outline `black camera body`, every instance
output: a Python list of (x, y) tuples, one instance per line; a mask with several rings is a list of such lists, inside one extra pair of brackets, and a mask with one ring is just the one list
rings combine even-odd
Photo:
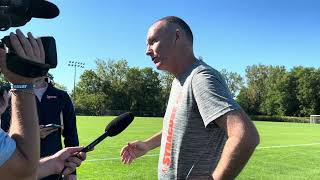
[[(59, 15), (59, 10), (57, 6), (45, 0), (0, 0), (0, 30), (4, 31), (12, 27), (16, 27), (23, 26), (33, 18), (41, 18), (50, 19), (55, 17)], [(44, 47), (45, 55), (45, 64), (37, 63), (21, 57), (17, 55), (11, 45), (9, 36), (5, 36), (0, 43), (0, 48), (8, 47), (9, 51), (7, 54), (7, 68), (11, 71), (23, 76), (32, 78), (36, 77), (40, 77), (46, 75), (49, 69), (57, 67), (57, 59), (56, 46), (55, 41), (53, 37), (41, 37), (42, 42)]]
[(7, 53), (7, 66), (9, 70), (23, 76), (28, 77), (38, 77), (46, 75), (49, 69), (54, 68), (57, 66), (57, 55), (55, 39), (54, 38), (49, 36), (47, 37), (40, 37), (41, 40), (44, 48), (45, 54), (45, 64), (39, 63), (34, 62), (24, 58), (17, 56), (10, 42), (10, 38), (9, 36), (5, 36), (0, 43), (0, 48), (2, 48), (6, 47), (9, 49), (9, 53)]

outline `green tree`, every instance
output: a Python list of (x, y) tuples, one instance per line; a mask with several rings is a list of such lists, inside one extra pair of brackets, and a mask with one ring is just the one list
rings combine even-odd
[(252, 102), (251, 104), (251, 98), (249, 97), (250, 95), (249, 89), (247, 87), (243, 87), (240, 91), (238, 95), (237, 96), (237, 101), (241, 106), (244, 110), (245, 112), (252, 115), (252, 114), (256, 114), (256, 108)]
[[(268, 67), (264, 65), (255, 65), (251, 66), (248, 66), (245, 71), (246, 71), (246, 76), (247, 88), (243, 88), (240, 92), (237, 98), (239, 103), (242, 107), (244, 107), (248, 106), (249, 109), (245, 109), (248, 113), (253, 114), (261, 114), (261, 105), (266, 95), (266, 89), (265, 89), (267, 81), (268, 75)], [(247, 104), (250, 103), (250, 105)]]
[(127, 60), (122, 59), (117, 61), (113, 60), (105, 60), (99, 59), (96, 61), (97, 67), (97, 76), (104, 82), (108, 82), (109, 85), (110, 83), (110, 87), (107, 92), (108, 98), (109, 96), (111, 103), (112, 101), (112, 105), (111, 109), (116, 110), (129, 110), (130, 108), (130, 104), (127, 91), (127, 84), (126, 75), (129, 69)]
[(0, 86), (2, 86), (7, 83), (9, 83), (5, 78), (3, 74), (1, 72), (0, 74)]
[(140, 115), (145, 115), (143, 116), (159, 114), (159, 104), (160, 100), (159, 99), (161, 91), (160, 82), (158, 73), (152, 70), (152, 68), (145, 68), (141, 69), (137, 68), (129, 68), (126, 78), (127, 80), (127, 88), (128, 96), (130, 104), (130, 110), (135, 112)]
[(159, 73), (150, 68), (147, 67), (142, 69), (143, 79), (144, 84), (143, 93), (144, 97), (145, 95), (144, 102), (144, 110), (151, 113), (148, 114), (150, 115), (158, 115), (162, 114), (160, 110), (159, 110), (161, 98), (161, 88), (159, 76)]
[(104, 91), (108, 88), (108, 83), (106, 83), (103, 81), (101, 79), (93, 70), (85, 70), (83, 74), (80, 77), (80, 81), (78, 82), (76, 92), (80, 92), (92, 94), (97, 92)]
[(231, 93), (234, 97), (240, 92), (241, 88), (243, 88), (244, 84), (243, 78), (237, 73), (233, 72), (229, 72), (225, 69), (222, 69), (220, 72), (224, 78), (229, 89)]
[(106, 104), (107, 96), (102, 92), (97, 92), (93, 94), (85, 93), (80, 92), (76, 99), (76, 106), (77, 104), (76, 112), (80, 114), (87, 115), (93, 115), (97, 116), (101, 115), (105, 115), (107, 109)]
[(160, 103), (160, 108), (159, 108), (163, 114), (166, 110), (167, 105), (169, 98), (172, 85), (172, 84), (174, 77), (173, 75), (167, 72), (162, 72), (160, 75), (160, 82), (161, 90)]
[(3, 84), (8, 82), (5, 78), (3, 74), (1, 72), (0, 75), (0, 83)]
[(311, 114), (316, 114), (320, 113), (320, 69), (308, 68), (300, 66), (294, 68), (289, 72), (287, 72), (284, 66), (275, 66), (253, 65), (246, 69), (247, 74), (246, 74), (248, 86), (244, 88), (242, 88), (237, 98), (240, 104), (248, 113), (253, 114), (275, 115), (298, 116), (308, 116)]
[(264, 86), (265, 92), (266, 92), (263, 100), (262, 101), (260, 108), (261, 113), (267, 115), (287, 115), (287, 110), (285, 105), (288, 97), (287, 96), (287, 90), (285, 85), (286, 77), (287, 72), (284, 66), (268, 66), (268, 75), (266, 79), (265, 88)]
[(143, 100), (144, 101), (145, 96), (143, 93), (144, 89), (144, 83), (142, 71), (138, 68), (130, 68), (127, 73), (126, 75), (127, 85), (127, 94), (130, 106), (130, 110), (133, 111), (137, 112), (143, 109), (144, 104)]
[(109, 90), (110, 88), (110, 84), (106, 81), (102, 81), (93, 70), (85, 70), (83, 74), (80, 76), (80, 80), (77, 85), (76, 90), (76, 106), (77, 112), (82, 113), (89, 115), (101, 115), (105, 114), (106, 110), (111, 108), (111, 101), (108, 95)]
[(316, 114), (320, 113), (320, 71), (319, 69), (311, 68), (306, 68), (299, 66), (300, 67), (295, 67), (292, 71), (292, 75), (295, 77), (297, 86), (296, 95), (297, 98), (299, 102), (299, 110), (297, 114), (299, 116), (308, 116), (311, 114)]

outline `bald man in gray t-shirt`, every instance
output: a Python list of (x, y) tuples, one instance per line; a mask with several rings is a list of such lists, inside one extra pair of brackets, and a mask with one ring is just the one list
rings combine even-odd
[(240, 106), (233, 100), (232, 96), (219, 72), (208, 66), (203, 61), (196, 61), (181, 77), (174, 79), (172, 86), (169, 100), (163, 124), (161, 148), (158, 169), (158, 175), (159, 179), (185, 179), (188, 175), (189, 177), (196, 176), (210, 176), (216, 166), (219, 159), (226, 140), (226, 135), (222, 129), (217, 126), (214, 122), (217, 118), (232, 110), (240, 109)]
[(121, 149), (121, 158), (124, 164), (129, 164), (138, 157), (142, 156), (151, 150), (161, 145), (158, 166), (158, 179), (165, 179), (234, 179), (241, 171), (251, 156), (259, 142), (259, 135), (254, 125), (245, 113), (232, 97), (224, 80), (218, 72), (203, 62), (195, 58), (193, 51), (193, 35), (189, 26), (180, 18), (172, 16), (168, 16), (157, 21), (149, 28), (147, 38), (147, 49), (146, 53), (152, 60), (158, 69), (167, 71), (174, 75), (171, 92), (163, 123), (163, 127), (161, 131), (148, 139), (141, 141), (130, 142)]

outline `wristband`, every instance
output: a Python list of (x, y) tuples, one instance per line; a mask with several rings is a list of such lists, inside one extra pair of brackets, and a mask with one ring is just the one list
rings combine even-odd
[(30, 90), (20, 89), (11, 89), (10, 92), (15, 95), (17, 95), (15, 94), (19, 92), (27, 94), (35, 95), (34, 90)]
[(11, 84), (11, 89), (24, 90), (34, 90), (35, 85), (33, 84)]

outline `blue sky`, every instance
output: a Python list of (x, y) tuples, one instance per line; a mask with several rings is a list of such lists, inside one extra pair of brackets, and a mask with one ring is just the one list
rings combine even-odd
[[(34, 19), (21, 29), (25, 32), (30, 31), (36, 36), (54, 36), (57, 44), (58, 58), (58, 68), (49, 71), (54, 75), (56, 81), (67, 86), (68, 90), (72, 90), (73, 84), (74, 69), (68, 66), (68, 61), (80, 61), (85, 63), (85, 69), (94, 69), (95, 65), (94, 61), (98, 58), (105, 59), (125, 59), (129, 62), (129, 66), (149, 67), (155, 66), (145, 54), (146, 42), (146, 33), (150, 25), (156, 20), (164, 16), (173, 15), (181, 17), (190, 25), (194, 35), (194, 51), (196, 56), (202, 56), (207, 63), (218, 70), (224, 68), (230, 71), (236, 72), (244, 76), (246, 67), (254, 64), (277, 65), (284, 65), (289, 69), (299, 65), (320, 68), (320, 1), (316, 0), (199, 0), (163, 0), (159, 1), (131, 0), (77, 0), (51, 0), (60, 8), (60, 15), (52, 20)], [(77, 79), (84, 69), (77, 69)], [(10, 32), (0, 32), (1, 37)]]

